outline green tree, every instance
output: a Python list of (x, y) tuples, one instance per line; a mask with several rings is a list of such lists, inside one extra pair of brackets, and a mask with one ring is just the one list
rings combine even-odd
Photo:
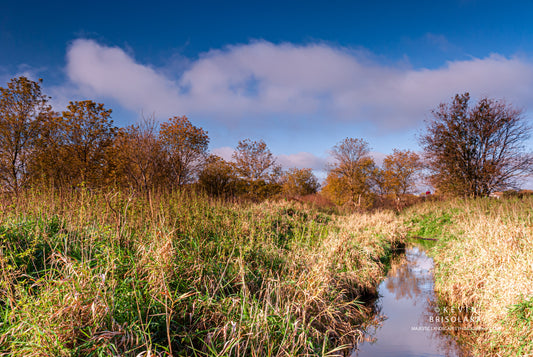
[(503, 102), (482, 97), (477, 103), (471, 104), (469, 94), (456, 95), (451, 103), (442, 103), (433, 113), (433, 119), (428, 122), (425, 134), (420, 137), (420, 143), (424, 150), (426, 163), (430, 171), (430, 181), (437, 190), (446, 194), (466, 196), (487, 196), (492, 192), (517, 187), (520, 178), (531, 173), (533, 166), (532, 154), (525, 151), (525, 144), (530, 135), (531, 129), (524, 119), (522, 112)]
[(186, 116), (169, 118), (169, 121), (161, 124), (160, 135), (160, 139), (167, 156), (171, 174), (172, 174), (172, 180), (179, 186), (192, 182), (196, 177), (200, 170), (208, 154), (207, 151), (209, 142), (209, 138), (206, 131), (201, 128), (192, 125)]
[(0, 87), (0, 182), (4, 184), (8, 190), (17, 193), (27, 183), (29, 176), (29, 164), (34, 153), (36, 141), (39, 137), (42, 123), (47, 117), (54, 116), (51, 107), (48, 103), (49, 98), (42, 93), (40, 85), (41, 81), (35, 82), (23, 77), (13, 78), (7, 85), (7, 88)]

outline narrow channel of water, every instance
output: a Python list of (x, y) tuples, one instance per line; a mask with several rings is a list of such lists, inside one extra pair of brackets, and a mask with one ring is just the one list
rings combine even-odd
[(439, 321), (439, 315), (434, 292), (433, 260), (426, 255), (423, 249), (415, 246), (406, 249), (405, 254), (394, 257), (388, 274), (384, 281), (378, 286), (379, 297), (376, 303), (376, 324), (368, 328), (365, 341), (352, 351), (351, 357), (367, 357), (394, 356), (398, 357), (427, 356), (440, 356), (453, 357), (466, 356), (452, 338), (442, 332), (442, 325)]

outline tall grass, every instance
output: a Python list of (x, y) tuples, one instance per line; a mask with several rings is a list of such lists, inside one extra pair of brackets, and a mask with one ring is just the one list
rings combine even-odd
[(457, 337), (465, 341), (476, 355), (516, 356), (515, 355), (533, 355), (533, 198), (497, 200), (489, 199), (461, 200), (427, 204), (411, 208), (406, 215), (408, 223), (416, 234), (440, 239), (433, 252), (435, 263), (436, 290), (443, 304), (452, 307), (473, 308), (480, 323), (463, 327), (480, 329), (480, 331), (456, 333)]
[(361, 337), (360, 325), (369, 317), (370, 311), (363, 303), (363, 296), (375, 293), (375, 287), (383, 273), (382, 260), (405, 232), (396, 215), (389, 213), (337, 217), (293, 203), (236, 204), (213, 200), (196, 194), (177, 192), (146, 197), (122, 192), (92, 192), (82, 190), (68, 193), (29, 191), (17, 198), (4, 197), (0, 202), (0, 355), (19, 356), (161, 356), (170, 355), (209, 356), (253, 356), (340, 355)]

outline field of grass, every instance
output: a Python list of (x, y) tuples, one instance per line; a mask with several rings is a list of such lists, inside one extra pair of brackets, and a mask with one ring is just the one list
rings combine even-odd
[(474, 354), (482, 356), (518, 356), (533, 355), (533, 198), (504, 200), (486, 199), (468, 200), (456, 200), (445, 202), (430, 202), (412, 207), (403, 214), (412, 235), (438, 239), (437, 243), (431, 251), (435, 261), (436, 291), (444, 306), (471, 311), (480, 322), (462, 325), (462, 328), (480, 328), (479, 332), (460, 330), (452, 333), (465, 343)]
[(490, 200), (486, 199), (427, 202), (411, 207), (399, 215), (385, 211), (366, 214), (336, 215), (294, 202), (229, 203), (186, 192), (145, 196), (116, 192), (98, 193), (82, 190), (68, 194), (28, 192), (16, 199), (3, 197), (0, 203), (0, 356), (261, 356), (340, 355), (348, 351), (362, 336), (362, 327), (372, 316), (371, 308), (364, 304), (365, 299), (375, 294), (393, 246), (412, 236), (438, 239), (429, 251), (435, 261), (436, 291), (442, 306), (474, 309), (479, 322), (460, 326), (482, 330), (451, 332), (477, 355), (511, 356), (533, 354), (533, 199)]
[(218, 201), (188, 193), (161, 194), (150, 198), (118, 192), (96, 193), (82, 190), (68, 194), (28, 192), (17, 199), (0, 199), (0, 355), (21, 356), (249, 356), (338, 355), (350, 348), (361, 336), (360, 326), (370, 317), (370, 309), (361, 302), (365, 296), (374, 294), (392, 246), (405, 235), (405, 227), (397, 215), (386, 212), (345, 216), (336, 216), (294, 203), (241, 204)]

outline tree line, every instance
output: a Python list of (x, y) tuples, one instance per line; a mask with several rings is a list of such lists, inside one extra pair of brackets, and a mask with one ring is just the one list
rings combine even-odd
[(238, 143), (231, 162), (208, 152), (209, 136), (205, 130), (192, 124), (186, 116), (175, 116), (159, 124), (152, 118), (121, 128), (114, 126), (110, 111), (102, 104), (89, 100), (70, 102), (65, 111), (55, 112), (49, 103), (50, 98), (41, 91), (41, 80), (36, 82), (24, 77), (11, 79), (6, 88), (0, 87), (0, 186), (3, 192), (18, 193), (25, 188), (45, 185), (63, 189), (94, 188), (113, 186), (132, 189), (140, 192), (189, 186), (193, 186), (215, 196), (248, 196), (255, 199), (260, 199), (283, 193), (287, 195), (303, 195), (316, 193), (320, 186), (311, 169), (291, 169), (283, 172), (270, 150), (263, 141), (242, 140)]
[[(60, 113), (53, 110), (41, 88), (41, 80), (35, 82), (23, 76), (11, 80), (5, 88), (0, 87), (0, 186), (3, 191), (17, 194), (25, 188), (45, 185), (63, 189), (96, 188), (112, 186), (146, 192), (192, 186), (213, 196), (244, 197), (258, 200), (280, 195), (296, 197), (317, 193), (322, 187), (310, 168), (283, 170), (264, 141), (241, 140), (235, 149), (230, 162), (209, 152), (209, 136), (205, 130), (195, 126), (184, 116), (175, 116), (159, 124), (152, 118), (121, 128), (114, 126), (110, 109), (91, 100), (73, 101)], [(328, 168), (328, 174), (320, 193), (338, 205), (356, 209), (366, 209), (385, 197), (399, 203), (415, 189), (416, 182), (424, 170), (429, 183), (443, 194), (483, 196), (495, 190), (512, 186), (517, 178), (531, 172), (532, 161), (524, 146), (530, 131), (519, 111), (503, 103), (485, 98), (471, 108), (469, 104), (470, 97), (468, 93), (456, 96), (451, 104), (440, 104), (419, 141), (423, 149), (422, 157), (410, 150), (394, 150), (379, 167), (371, 157), (368, 142), (359, 138), (346, 138), (332, 148), (333, 163)]]

